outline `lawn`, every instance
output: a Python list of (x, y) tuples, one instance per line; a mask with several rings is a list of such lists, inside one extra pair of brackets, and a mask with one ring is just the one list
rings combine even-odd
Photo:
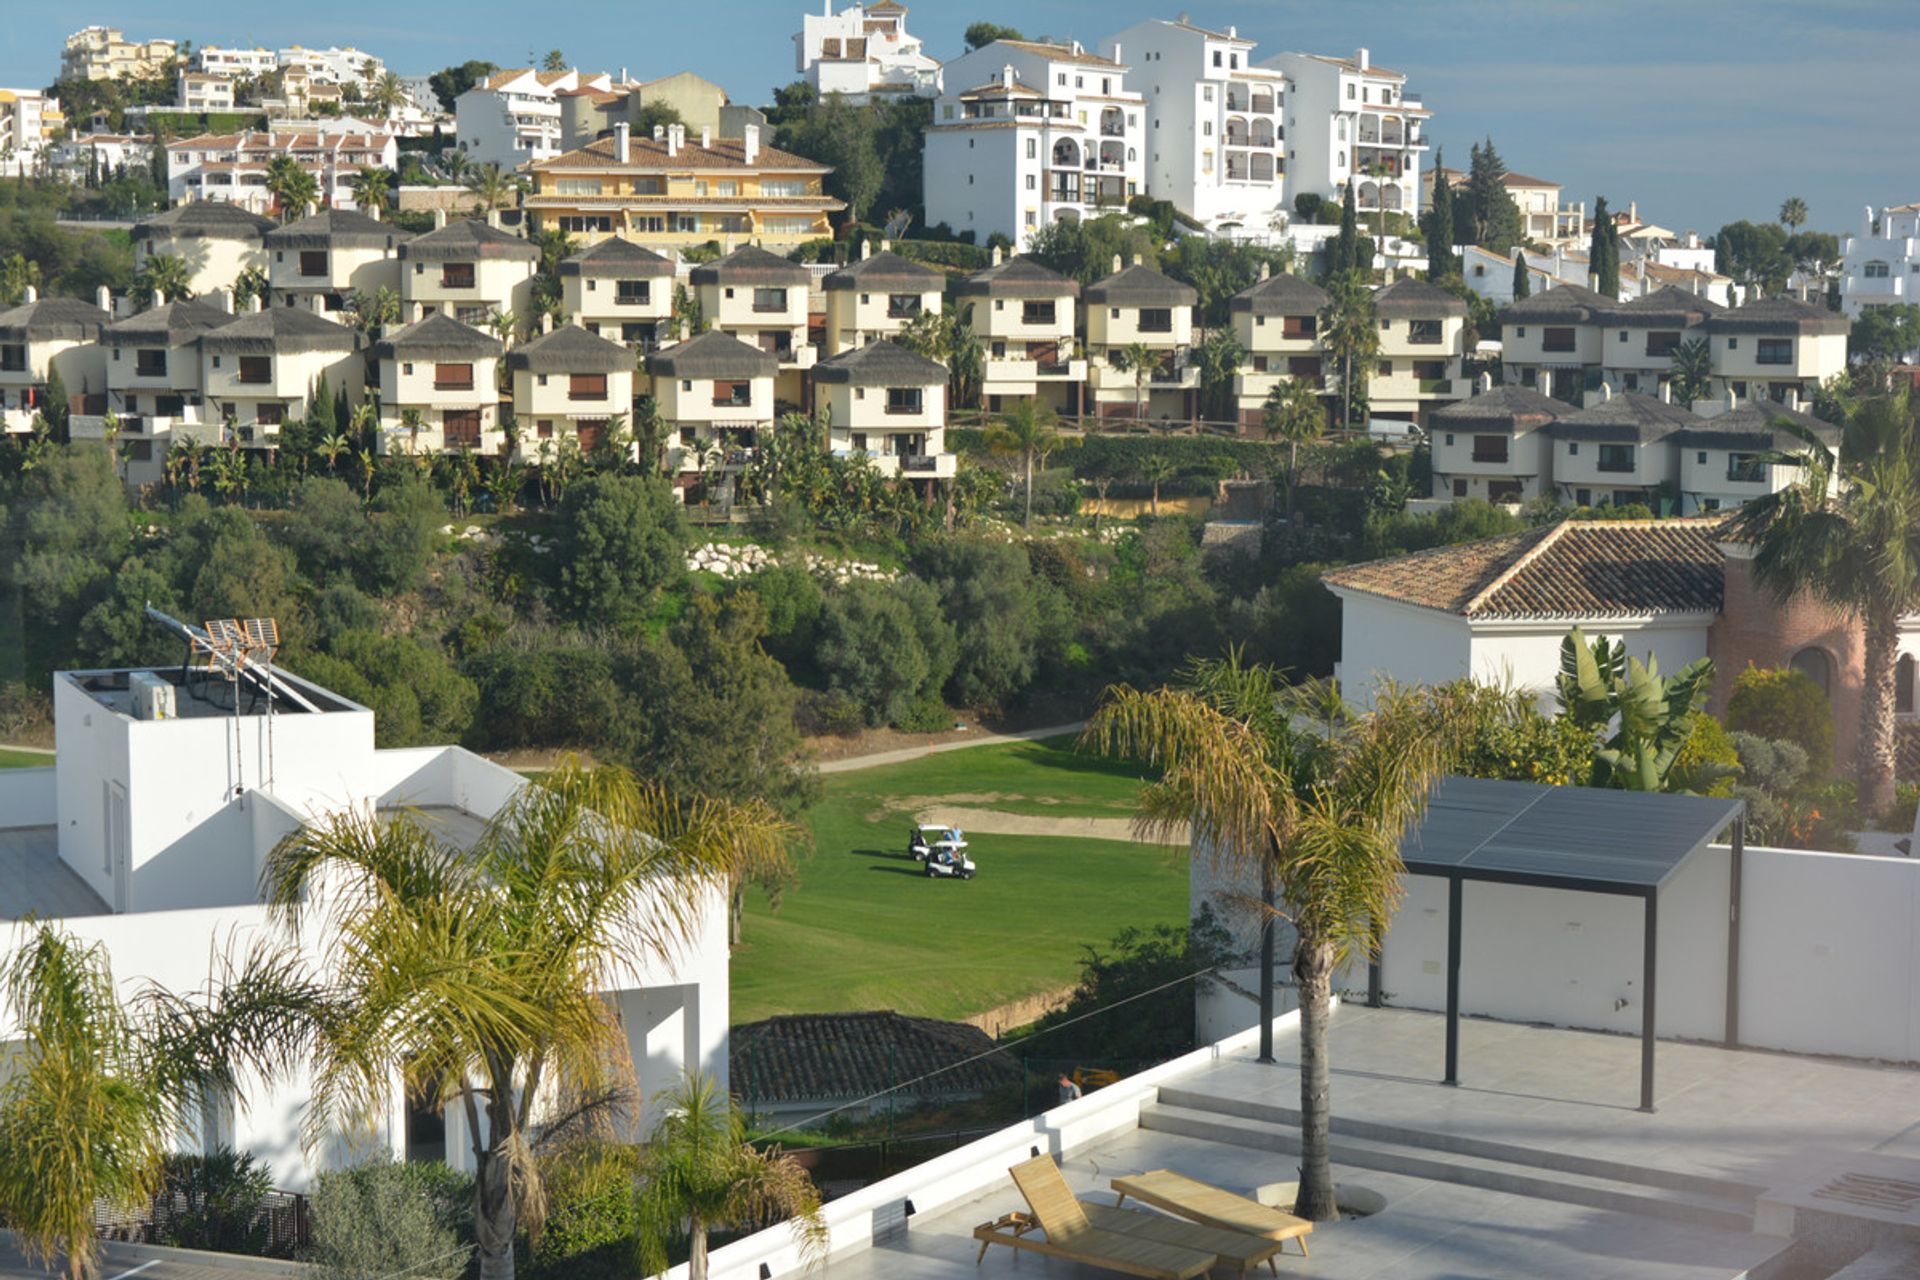
[(49, 768), (54, 764), (54, 756), (50, 753), (42, 753), (0, 748), (0, 769), (27, 768)]
[(1187, 912), (1187, 861), (1183, 850), (1111, 840), (971, 834), (979, 875), (971, 882), (926, 879), (904, 850), (912, 808), (940, 801), (1031, 815), (1127, 817), (1138, 786), (1138, 770), (1076, 755), (1067, 739), (940, 753), (917, 761), (825, 777), (825, 798), (808, 816), (817, 846), (776, 913), (751, 893), (742, 946), (732, 957), (733, 1020), (742, 1023), (781, 1013), (884, 1009), (955, 1019), (1075, 981), (1084, 945), (1106, 943), (1120, 928), (1184, 922)]

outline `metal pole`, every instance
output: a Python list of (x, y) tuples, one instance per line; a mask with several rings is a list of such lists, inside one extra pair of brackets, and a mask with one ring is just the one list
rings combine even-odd
[(1262, 864), (1262, 901), (1266, 909), (1263, 915), (1261, 931), (1259, 1011), (1260, 1029), (1258, 1062), (1272, 1064), (1275, 1060), (1273, 1046), (1273, 1028), (1274, 1012), (1273, 1001), (1275, 950), (1273, 906), (1274, 889), (1272, 864), (1270, 860)]
[(1459, 984), (1462, 930), (1463, 881), (1459, 876), (1449, 878), (1446, 1038), (1444, 1084), (1458, 1085), (1459, 1029)]
[[(1382, 956), (1384, 944), (1382, 939), (1369, 957), (1367, 1006), (1373, 1008), (1381, 1008), (1383, 1003), (1383, 963)], [(1374, 923), (1374, 931), (1376, 938), (1380, 938), (1383, 932), (1377, 919)]]
[(1738, 1044), (1741, 912), (1745, 830), (1744, 815), (1733, 822), (1730, 862), (1725, 1029), (1725, 1043), (1729, 1048)]
[(1654, 1108), (1655, 1037), (1658, 896), (1656, 890), (1648, 893), (1645, 902), (1644, 936), (1643, 1013), (1640, 1111), (1652, 1113)]

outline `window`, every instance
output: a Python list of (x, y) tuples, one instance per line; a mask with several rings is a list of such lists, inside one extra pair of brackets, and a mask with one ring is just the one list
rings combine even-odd
[(601, 373), (595, 374), (573, 374), (569, 376), (569, 399), (574, 401), (595, 400), (606, 400), (608, 392), (607, 374)]
[(477, 409), (442, 412), (443, 433), (446, 444), (451, 447), (476, 448), (481, 444), (481, 412)]
[(1738, 337), (1729, 337), (1727, 343), (1727, 351), (1738, 350)]
[(454, 289), (470, 289), (476, 287), (476, 268), (474, 263), (459, 263), (449, 262), (442, 265), (440, 284), (443, 288)]
[(921, 297), (917, 294), (889, 294), (887, 305), (887, 317), (897, 319), (910, 319), (919, 315), (922, 309)]
[(272, 381), (271, 370), (271, 358), (264, 356), (240, 356), (237, 381), (243, 384), (267, 384)]
[(602, 182), (597, 179), (559, 178), (556, 184), (556, 194), (578, 196), (585, 195), (596, 196), (602, 194)]
[(1889, 263), (1882, 261), (1870, 261), (1864, 264), (1863, 272), (1864, 278), (1888, 278), (1890, 274)]
[(1037, 191), (1037, 175), (1033, 174), (1029, 174), (1025, 176), (1025, 188), (1030, 191)]
[(264, 403), (256, 407), (255, 416), (255, 424), (263, 426), (279, 426), (285, 419), (285, 405), (277, 403)]
[(1798, 652), (1790, 660), (1791, 668), (1803, 673), (1825, 692), (1831, 694), (1832, 672), (1832, 660), (1824, 650), (1814, 647), (1809, 647)]
[(1573, 352), (1576, 348), (1575, 329), (1571, 327), (1548, 327), (1543, 330), (1542, 343), (1543, 350), (1549, 352)]
[(1681, 341), (1681, 333), (1672, 331), (1657, 331), (1647, 333), (1646, 355), (1653, 357), (1669, 357), (1677, 351)]
[(1442, 341), (1442, 321), (1436, 319), (1430, 320), (1409, 320), (1407, 339), (1408, 343), (1429, 345), (1438, 344)]
[(328, 273), (328, 254), (325, 250), (300, 251), (298, 265), (300, 277), (325, 277)]
[(700, 228), (699, 215), (692, 213), (679, 213), (672, 216), (673, 230), (679, 233), (697, 233)]
[(890, 414), (917, 415), (923, 411), (923, 392), (921, 388), (888, 388), (887, 394), (886, 412)]
[(756, 287), (753, 292), (753, 310), (757, 313), (785, 313), (788, 303), (788, 290), (783, 287)]
[(1377, 361), (1377, 367), (1376, 371), (1379, 377), (1387, 378), (1393, 376), (1393, 363), (1387, 360)]
[(1757, 340), (1756, 363), (1763, 365), (1789, 365), (1793, 363), (1793, 340), (1789, 338), (1762, 338)]
[(1633, 472), (1635, 464), (1635, 446), (1626, 444), (1616, 444), (1602, 443), (1599, 447), (1598, 470), (1605, 472)]
[(1346, 97), (1350, 102), (1356, 97), (1356, 85), (1349, 83), (1346, 87)]
[(1453, 491), (1454, 498), (1464, 498), (1468, 496), (1468, 481), (1463, 478), (1457, 478), (1452, 481)]
[(1212, 65), (1216, 68), (1223, 66), (1223, 55), (1221, 50), (1215, 50), (1212, 54)]
[(1757, 453), (1729, 453), (1727, 477), (1729, 482), (1742, 483), (1757, 483), (1764, 480), (1766, 470)]
[(1618, 341), (1625, 344), (1629, 339), (1629, 332), (1626, 330), (1620, 330), (1618, 336)]
[(1028, 300), (1023, 303), (1022, 312), (1022, 323), (1028, 325), (1050, 325), (1056, 322), (1056, 303), (1051, 300)]
[(1313, 339), (1317, 333), (1317, 316), (1311, 315), (1283, 317), (1282, 336), (1287, 339)]
[(764, 197), (777, 198), (795, 198), (804, 197), (807, 193), (805, 181), (800, 179), (776, 179), (762, 178), (759, 185), (760, 194)]
[(1505, 463), (1509, 460), (1508, 437), (1504, 435), (1475, 435), (1473, 439), (1472, 460), (1479, 463)]
[(552, 439), (554, 434), (553, 421), (549, 419), (539, 419), (536, 424), (536, 433), (538, 439)]
[(435, 365), (434, 389), (439, 390), (472, 390), (474, 386), (473, 364), (469, 363), (459, 364), (440, 363)]
[(1144, 333), (1171, 333), (1173, 329), (1173, 314), (1171, 308), (1142, 308), (1139, 313), (1139, 330)]
[(620, 305), (644, 305), (650, 301), (651, 291), (650, 280), (620, 280), (616, 282), (616, 303)]
[(573, 233), (610, 232), (614, 229), (611, 215), (597, 216), (561, 216), (557, 220), (562, 231)]
[(163, 349), (140, 349), (135, 352), (135, 374), (140, 377), (164, 377), (167, 373), (167, 351)]
[(1895, 711), (1900, 714), (1912, 714), (1915, 708), (1916, 661), (1912, 654), (1901, 656), (1896, 665)]
[(666, 231), (666, 218), (662, 215), (633, 215), (632, 220), (633, 229), (637, 232), (649, 234), (660, 234)]
[(1037, 139), (1032, 138), (1028, 138), (1025, 143), (1025, 154), (1027, 159), (1032, 160), (1037, 159)]
[(713, 405), (723, 407), (746, 407), (752, 404), (752, 383), (743, 381), (726, 381), (716, 380), (713, 385)]

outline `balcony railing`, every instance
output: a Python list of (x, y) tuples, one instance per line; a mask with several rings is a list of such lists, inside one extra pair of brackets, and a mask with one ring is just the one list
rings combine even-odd
[(1766, 466), (1758, 461), (1742, 461), (1730, 460), (1727, 468), (1726, 479), (1734, 483), (1760, 483), (1766, 480)]
[(906, 472), (935, 472), (938, 467), (938, 456), (929, 454), (909, 454), (898, 456), (899, 469)]
[[(1419, 379), (1419, 390), (1423, 394), (1451, 395), (1453, 388), (1453, 381), (1449, 378), (1440, 378), (1436, 379)], [(1505, 460), (1503, 455), (1500, 461)]]
[(433, 384), (434, 389), (438, 391), (472, 391), (475, 387), (475, 382), (471, 376), (463, 380), (444, 380), (436, 379)]

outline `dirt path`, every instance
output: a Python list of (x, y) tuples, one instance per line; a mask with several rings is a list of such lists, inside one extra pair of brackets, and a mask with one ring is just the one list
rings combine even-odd
[(845, 772), (913, 760), (932, 754), (975, 747), (1046, 738), (1079, 732), (1085, 726), (1083, 721), (1070, 724), (1039, 728), (1004, 734), (977, 731), (966, 737), (948, 741), (935, 741), (921, 745), (821, 763), (815, 767), (822, 774)]
[[(920, 810), (917, 820), (922, 823), (956, 825), (965, 831), (990, 834), (1088, 838), (1139, 843), (1130, 818), (1062, 817), (1011, 814), (996, 810), (941, 804)], [(1174, 833), (1173, 843), (1184, 844), (1188, 838), (1184, 829)]]

